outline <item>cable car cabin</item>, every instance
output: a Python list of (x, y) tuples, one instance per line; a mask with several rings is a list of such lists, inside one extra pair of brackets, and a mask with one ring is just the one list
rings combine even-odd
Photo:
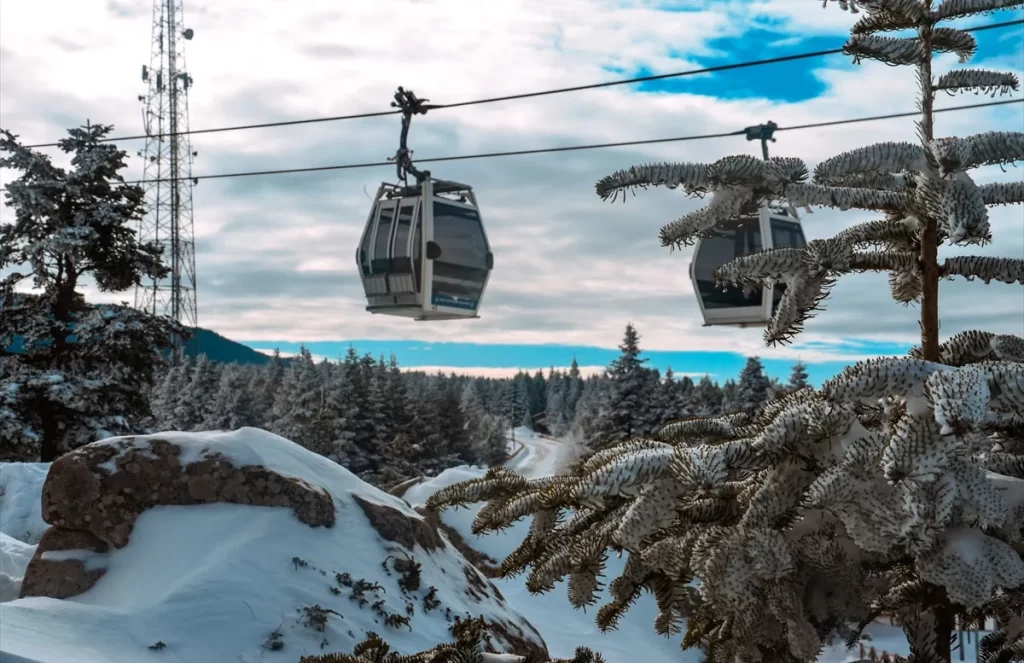
[(493, 258), (473, 191), (468, 185), (427, 178), (420, 185), (400, 186), (384, 183), (379, 189), (356, 254), (357, 261), (367, 301), (367, 310), (373, 313), (401, 316), (423, 321), (476, 318), (493, 264)]
[(785, 284), (779, 283), (745, 295), (742, 288), (730, 286), (724, 290), (715, 284), (712, 275), (718, 267), (738, 257), (773, 248), (802, 248), (807, 244), (799, 221), (786, 213), (763, 208), (758, 216), (741, 218), (727, 224), (714, 237), (698, 240), (690, 266), (690, 274), (704, 321), (704, 326), (764, 326), (770, 321), (785, 291)]

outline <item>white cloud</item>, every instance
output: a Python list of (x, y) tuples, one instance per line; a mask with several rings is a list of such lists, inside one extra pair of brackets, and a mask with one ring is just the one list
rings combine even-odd
[[(432, 171), (476, 186), (497, 261), (480, 320), (425, 325), (366, 313), (352, 255), (367, 213), (367, 193), (395, 175), (392, 168), (202, 181), (194, 191), (200, 323), (234, 339), (302, 341), (371, 338), (615, 346), (626, 320), (638, 325), (645, 349), (722, 350), (809, 358), (806, 351), (764, 349), (759, 330), (703, 328), (687, 274), (690, 251), (671, 254), (656, 242), (659, 226), (701, 205), (672, 191), (650, 190), (613, 207), (594, 196), (593, 182), (615, 170), (651, 160), (711, 161), (731, 153), (757, 153), (757, 145), (740, 138), (436, 164)], [(685, 13), (658, 10), (687, 3), (522, 0), (491, 3), (450, 0), (347, 3), (312, 0), (287, 6), (274, 0), (187, 2), (183, 24), (196, 30), (187, 47), (187, 65), (196, 82), (189, 99), (192, 127), (202, 128), (386, 109), (397, 84), (441, 104), (610, 79), (605, 67), (677, 71), (713, 51), (711, 38), (740, 35), (749, 25), (783, 22), (795, 36), (834, 35), (838, 45), (855, 18), (831, 6), (814, 10), (803, 0), (726, 1)], [(914, 109), (913, 71), (868, 63), (850, 71), (839, 57), (809, 62), (829, 89), (815, 100), (792, 104), (758, 100), (730, 101), (689, 94), (643, 94), (619, 87), (432, 112), (414, 121), (410, 142), (417, 158), (731, 131), (771, 119), (785, 126)], [(51, 141), (85, 119), (117, 125), (116, 135), (140, 133), (140, 65), (149, 60), (150, 1), (66, 0), (60, 3), (5, 3), (1, 25), (0, 124), (31, 142)], [(198, 174), (382, 161), (397, 148), (399, 121), (394, 117), (194, 136)], [(883, 277), (863, 276), (841, 281), (823, 314), (809, 322), (803, 340), (834, 343), (848, 337), (911, 341), (917, 336), (916, 311), (891, 302)], [(1024, 334), (1019, 286), (943, 283), (943, 334), (974, 326)], [(915, 139), (912, 119), (778, 133), (773, 154), (804, 157), (810, 163), (872, 141)], [(942, 134), (1020, 129), (1021, 106), (940, 115), (936, 125)], [(1024, 256), (1018, 208), (993, 210), (997, 243), (984, 253)], [(809, 238), (828, 236), (871, 215), (820, 210), (805, 219)], [(1019, 52), (999, 63), (1021, 73)], [(970, 96), (940, 101), (941, 106), (976, 102)], [(955, 65), (955, 57), (942, 57), (939, 70)], [(131, 155), (142, 144), (123, 143)]]

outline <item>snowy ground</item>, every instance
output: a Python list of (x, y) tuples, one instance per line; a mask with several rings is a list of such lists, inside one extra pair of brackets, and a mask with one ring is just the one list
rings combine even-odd
[[(141, 514), (128, 545), (97, 560), (109, 570), (90, 591), (66, 601), (34, 597), (0, 603), (0, 663), (102, 663), (189, 662), (295, 663), (301, 655), (349, 650), (372, 629), (409, 654), (452, 639), (444, 609), (523, 623), (513, 609), (491, 597), (476, 603), (466, 596), (465, 560), (451, 547), (430, 554), (417, 549), (417, 558), (422, 564), (422, 588), (408, 597), (416, 609), (409, 628), (389, 629), (369, 605), (362, 609), (348, 597), (351, 590), (338, 582), (336, 572), (382, 584), (384, 592), (367, 591), (370, 603), (381, 597), (386, 611), (405, 615), (406, 599), (398, 586), (399, 575), (386, 576), (381, 567), (391, 545), (379, 536), (352, 495), (394, 508), (415, 519), (420, 517), (399, 499), (372, 488), (340, 466), (279, 437), (250, 428), (227, 434), (178, 434), (187, 443), (218, 447), (250, 465), (256, 463), (330, 489), (338, 513), (334, 527), (313, 529), (299, 521), (289, 509), (228, 504), (156, 507)], [(46, 465), (0, 464), (1, 572), (19, 580), (45, 526), (39, 515), (40, 492)], [(303, 607), (315, 604), (334, 611), (322, 632), (303, 624)], [(423, 607), (423, 595), (433, 585), (442, 606), (426, 614)], [(284, 648), (271, 651), (269, 637), (279, 629)], [(149, 649), (161, 641), (166, 648)]]
[[(0, 464), (0, 663), (143, 663), (151, 661), (296, 663), (300, 655), (319, 653), (322, 639), (329, 641), (324, 651), (346, 651), (369, 630), (379, 631), (404, 652), (418, 651), (450, 639), (447, 621), (438, 611), (425, 615), (418, 599), (411, 630), (391, 630), (376, 622), (373, 613), (330, 591), (336, 571), (383, 584), (386, 610), (403, 613), (404, 603), (394, 577), (383, 576), (379, 563), (389, 553), (350, 494), (413, 514), (402, 501), (368, 486), (342, 468), (268, 433), (248, 429), (217, 437), (238, 442), (247, 459), (330, 488), (335, 500), (339, 520), (332, 529), (310, 529), (285, 509), (224, 504), (155, 508), (141, 516), (128, 546), (105, 557), (108, 573), (87, 593), (66, 601), (37, 598), (16, 600), (19, 582), (46, 525), (40, 518), (40, 494), (47, 464)], [(553, 656), (570, 657), (578, 644), (599, 650), (609, 663), (697, 663), (700, 653), (680, 651), (680, 637), (661, 638), (651, 628), (657, 611), (651, 596), (643, 596), (621, 621), (618, 631), (602, 635), (594, 624), (595, 609), (574, 611), (568, 603), (564, 582), (544, 596), (529, 595), (521, 578), (495, 581), (508, 605), (469, 604), (460, 586), (462, 557), (449, 553), (421, 556), (424, 588), (434, 584), (442, 601), (455, 611), (524, 617), (541, 632)], [(514, 434), (524, 448), (507, 466), (529, 476), (546, 476), (561, 470), (569, 445), (520, 428)], [(476, 538), (469, 529), (476, 510), (445, 511), (442, 518), (479, 551), (500, 560), (522, 540), (529, 523), (523, 522), (505, 532)], [(483, 475), (481, 468), (459, 467), (409, 489), (402, 497), (414, 506), (445, 485)], [(875, 651), (908, 654), (907, 642), (899, 630), (879, 623), (868, 628)], [(301, 625), (301, 607), (313, 604), (336, 610), (342, 617), (330, 616), (324, 633)], [(860, 658), (836, 645), (823, 652), (820, 663), (842, 663)], [(285, 646), (281, 651), (265, 651), (268, 636), (278, 628)], [(609, 559), (608, 580), (619, 574), (626, 559)], [(975, 637), (964, 650), (964, 661), (975, 661)], [(307, 561), (309, 567), (294, 568), (295, 556)], [(158, 641), (168, 646), (160, 651), (147, 649)]]
[[(601, 633), (594, 624), (596, 609), (607, 601), (607, 592), (603, 593), (599, 604), (589, 611), (574, 610), (568, 601), (565, 581), (546, 595), (532, 595), (526, 590), (524, 577), (493, 580), (510, 602), (540, 630), (553, 656), (571, 657), (574, 647), (583, 644), (601, 652), (609, 663), (635, 663), (642, 651), (644, 661), (651, 663), (696, 663), (702, 659), (698, 652), (680, 650), (681, 637), (663, 638), (653, 631), (653, 622), (658, 612), (652, 596), (644, 595), (620, 622), (619, 629), (611, 633)], [(528, 477), (548, 476), (558, 472), (569, 452), (567, 444), (537, 435), (528, 429), (517, 428), (514, 436), (526, 447), (521, 454), (507, 463), (508, 467)], [(530, 521), (525, 520), (503, 532), (477, 536), (471, 532), (471, 524), (479, 507), (447, 511), (441, 516), (444, 522), (458, 531), (471, 546), (499, 561), (512, 551), (525, 536)], [(423, 505), (431, 494), (453, 483), (482, 476), (486, 470), (464, 466), (451, 469), (408, 490), (402, 497), (414, 506)], [(878, 623), (865, 629), (871, 640), (865, 640), (865, 647), (874, 646), (877, 653), (909, 655), (909, 646), (901, 629)], [(844, 663), (860, 660), (859, 649), (847, 651), (841, 642), (825, 649), (818, 659), (819, 663)], [(608, 559), (606, 583), (621, 573), (626, 557)], [(976, 661), (976, 635), (964, 644), (964, 662)]]

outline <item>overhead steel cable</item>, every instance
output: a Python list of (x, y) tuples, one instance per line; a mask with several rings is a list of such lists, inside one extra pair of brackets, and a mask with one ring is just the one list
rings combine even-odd
[[(456, 108), (545, 96), (631, 84), (649, 82), (709, 73), (715, 73), (839, 54), (844, 52), (843, 46), (836, 48), (714, 66), (696, 69), (575, 86), (501, 96), (432, 106), (432, 110)], [(401, 114), (401, 110), (382, 111), (271, 122), (200, 129), (172, 133), (124, 136), (101, 139), (100, 142), (114, 142), (171, 136), (204, 134), (320, 123), (369, 118)], [(1024, 19), (989, 24), (963, 29), (967, 32), (978, 32), (1024, 24)], [(30, 148), (55, 147), (58, 143), (53, 142), (25, 146)]]
[[(745, 135), (746, 129), (737, 131), (676, 137), (546, 148), (508, 151), (418, 159), (416, 163), (431, 163), (576, 151), (713, 139)], [(394, 167), (394, 160), (363, 163), (230, 173), (196, 176), (189, 178), (176, 178), (180, 180), (200, 180), (307, 173), (380, 167)], [(792, 131), (919, 116), (921, 111), (906, 112), (778, 127), (775, 131)], [(1024, 98), (986, 102), (935, 109), (934, 113), (951, 112), (1013, 104), (1024, 103)], [(147, 182), (170, 182), (176, 180), (169, 179), (147, 180)], [(142, 179), (125, 183), (133, 185), (143, 184)]]

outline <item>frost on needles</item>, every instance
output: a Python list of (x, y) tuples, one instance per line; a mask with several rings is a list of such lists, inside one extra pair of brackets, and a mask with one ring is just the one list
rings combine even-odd
[[(561, 476), (529, 480), (505, 468), (440, 491), (428, 502), (432, 509), (486, 501), (473, 526), (477, 532), (497, 530), (532, 514), (530, 534), (501, 565), (506, 576), (528, 571), (530, 591), (544, 592), (567, 577), (569, 599), (576, 608), (594, 604), (608, 554), (629, 552), (624, 572), (609, 585), (613, 601), (597, 611), (597, 625), (609, 630), (644, 590), (653, 593), (660, 611), (653, 628), (663, 635), (685, 630), (683, 647), (701, 647), (712, 661), (814, 661), (827, 638), (839, 635), (852, 644), (872, 618), (889, 614), (904, 626), (914, 663), (950, 662), (952, 629), (995, 617), (1000, 630), (982, 639), (978, 649), (985, 663), (1024, 658), (1024, 338), (976, 330), (938, 341), (937, 280), (956, 277), (1024, 285), (1024, 260), (974, 255), (938, 259), (938, 245), (987, 245), (992, 239), (987, 207), (1024, 202), (1024, 182), (975, 184), (969, 170), (1024, 160), (1024, 132), (988, 132), (966, 137), (935, 137), (932, 106), (939, 91), (998, 94), (1020, 89), (1013, 74), (962, 68), (936, 77), (932, 71), (933, 51), (955, 52), (965, 62), (976, 51), (974, 36), (936, 23), (1023, 4), (1006, 0), (880, 0), (839, 5), (861, 15), (844, 50), (856, 58), (916, 67), (919, 85), (918, 141), (874, 144), (824, 160), (812, 173), (801, 159), (728, 156), (712, 164), (651, 164), (620, 171), (597, 182), (597, 194), (609, 200), (630, 189), (660, 185), (711, 198), (706, 206), (662, 227), (661, 245), (676, 248), (712, 234), (722, 223), (768, 204), (878, 211), (879, 218), (801, 248), (769, 250), (735, 260), (716, 270), (716, 282), (756, 288), (775, 281), (787, 284), (785, 295), (764, 334), (769, 345), (791, 341), (841, 275), (867, 271), (887, 272), (894, 301), (922, 303), (922, 345), (907, 356), (873, 359), (849, 367), (818, 390), (806, 387), (749, 413), (673, 421), (649, 438), (637, 438), (595, 453)], [(914, 37), (887, 37), (877, 33), (913, 28)]]

